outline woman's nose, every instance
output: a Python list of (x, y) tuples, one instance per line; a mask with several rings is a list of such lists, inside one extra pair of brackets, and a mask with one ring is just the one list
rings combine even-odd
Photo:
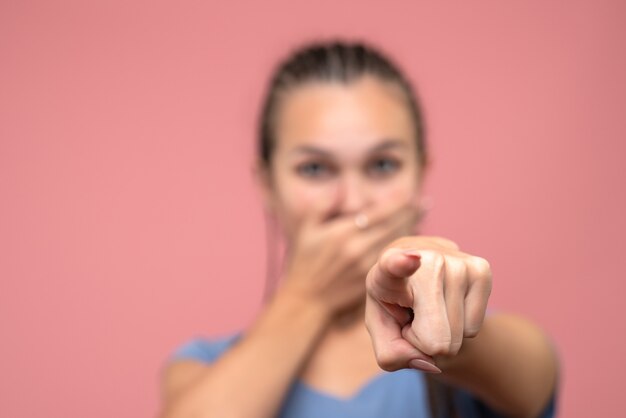
[(350, 215), (360, 213), (369, 203), (366, 182), (357, 175), (345, 175), (341, 180), (339, 188), (339, 208), (342, 214)]

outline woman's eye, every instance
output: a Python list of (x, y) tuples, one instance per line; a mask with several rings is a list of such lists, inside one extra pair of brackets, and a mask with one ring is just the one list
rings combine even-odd
[(384, 176), (389, 175), (397, 171), (400, 166), (400, 164), (397, 160), (388, 158), (380, 158), (375, 160), (374, 160), (368, 165), (367, 169), (368, 173), (374, 176)]
[(304, 163), (297, 166), (297, 172), (301, 175), (305, 177), (312, 178), (319, 178), (327, 176), (331, 174), (331, 169), (325, 164), (317, 162), (307, 162), (309, 163)]

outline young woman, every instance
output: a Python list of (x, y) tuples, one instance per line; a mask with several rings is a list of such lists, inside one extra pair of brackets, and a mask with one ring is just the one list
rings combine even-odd
[(505, 314), (484, 315), (491, 287), (491, 271), (486, 260), (463, 252), (452, 240), (416, 235), (416, 227), (422, 215), (421, 186), (429, 164), (421, 113), (410, 84), (389, 59), (367, 45), (336, 42), (309, 45), (298, 50), (279, 66), (270, 84), (261, 117), (257, 173), (267, 209), (280, 225), (288, 245), (280, 284), (251, 328), (221, 339), (191, 341), (176, 352), (164, 371), (162, 418), (211, 417), (413, 417), (482, 416), (527, 417), (552, 416), (557, 375), (557, 360), (549, 341), (539, 329), (524, 319)]

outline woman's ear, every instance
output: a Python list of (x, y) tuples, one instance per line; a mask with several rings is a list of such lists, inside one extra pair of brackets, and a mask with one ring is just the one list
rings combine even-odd
[(420, 195), (424, 187), (425, 179), (431, 170), (432, 163), (432, 159), (430, 157), (426, 156), (419, 165), (418, 170), (418, 188)]
[(422, 164), (421, 162), (420, 167), (420, 177), (422, 181), (431, 170), (431, 167), (433, 162), (431, 157), (427, 155), (423, 158)]
[(274, 214), (275, 210), (275, 198), (273, 184), (269, 167), (265, 162), (258, 161), (253, 164), (252, 170), (254, 178), (260, 193), (264, 206), (268, 213)]

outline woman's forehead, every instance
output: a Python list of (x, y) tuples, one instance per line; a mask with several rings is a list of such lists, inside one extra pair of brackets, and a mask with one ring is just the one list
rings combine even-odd
[(276, 148), (285, 150), (300, 147), (317, 147), (331, 149), (338, 146), (351, 144), (355, 146), (360, 145), (365, 149), (371, 148), (381, 142), (390, 140), (412, 142), (414, 137), (414, 128), (408, 103), (401, 90), (396, 86), (372, 77), (364, 77), (348, 84), (337, 82), (316, 82), (297, 87), (287, 93), (283, 98), (276, 120), (275, 131), (277, 141)]

